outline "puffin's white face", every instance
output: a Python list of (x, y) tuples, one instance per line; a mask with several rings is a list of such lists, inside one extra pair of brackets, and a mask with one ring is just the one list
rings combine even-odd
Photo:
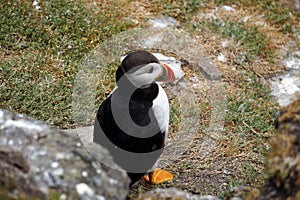
[(167, 66), (162, 64), (156, 63), (151, 63), (138, 67), (137, 68), (137, 69), (132, 72), (126, 73), (126, 77), (138, 88), (143, 88), (147, 87), (152, 83), (158, 80), (167, 81), (167, 80), (167, 78), (171, 79), (169, 81), (174, 79), (174, 74), (171, 69)]

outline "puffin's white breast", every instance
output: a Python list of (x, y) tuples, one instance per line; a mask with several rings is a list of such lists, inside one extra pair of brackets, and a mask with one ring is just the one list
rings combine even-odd
[(158, 82), (159, 92), (157, 97), (155, 98), (153, 102), (152, 109), (161, 131), (166, 133), (166, 139), (168, 134), (169, 115), (169, 105), (168, 98), (164, 90)]
[[(158, 95), (153, 101), (153, 104), (151, 108), (157, 121), (161, 132), (165, 132), (165, 141), (168, 136), (169, 115), (169, 103), (168, 98), (164, 90), (160, 84), (158, 83), (157, 82), (159, 90)], [(116, 86), (113, 90), (109, 95), (110, 96), (114, 93), (116, 92), (118, 87)], [(115, 98), (122, 98), (117, 95), (116, 94)]]

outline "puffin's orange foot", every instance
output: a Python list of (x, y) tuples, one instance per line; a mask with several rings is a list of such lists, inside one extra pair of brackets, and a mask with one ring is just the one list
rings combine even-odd
[(152, 175), (147, 174), (147, 175), (144, 176), (145, 181), (152, 184), (157, 184), (165, 182), (171, 180), (173, 180), (173, 175), (169, 172), (168, 171), (156, 168), (152, 173)]

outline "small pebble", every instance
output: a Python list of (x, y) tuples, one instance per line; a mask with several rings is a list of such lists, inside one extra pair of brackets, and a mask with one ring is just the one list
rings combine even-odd
[(168, 16), (161, 18), (156, 18), (149, 20), (149, 21), (152, 26), (152, 27), (160, 29), (161, 28), (165, 28), (169, 26), (174, 26), (176, 23), (177, 22), (176, 19)]
[(57, 162), (52, 162), (51, 165), (52, 168), (57, 168), (59, 165), (59, 163)]
[(85, 194), (89, 196), (93, 196), (94, 195), (94, 191), (85, 183), (80, 183), (76, 185), (76, 190), (79, 195), (83, 195)]
[(98, 195), (96, 195), (96, 200), (105, 200), (105, 197)]
[(83, 177), (87, 177), (88, 175), (89, 174), (85, 171), (82, 171), (82, 175)]
[(63, 193), (63, 194), (60, 195), (60, 200), (66, 200), (67, 199), (67, 195)]
[(63, 153), (56, 153), (55, 158), (55, 159), (60, 160), (65, 158), (65, 154)]
[(226, 62), (227, 60), (224, 54), (220, 53), (217, 58), (220, 62)]
[(14, 146), (14, 141), (11, 139), (8, 141), (8, 145), (12, 146), (13, 144)]
[(110, 184), (112, 184), (113, 185), (118, 183), (118, 181), (114, 179), (109, 179)]
[(63, 168), (60, 168), (53, 170), (53, 173), (52, 171), (53, 175), (57, 176), (61, 176), (65, 173), (64, 172)]
[(229, 47), (228, 46), (228, 42), (227, 41), (223, 41), (222, 43), (222, 47), (225, 48)]
[(233, 7), (225, 5), (221, 6), (222, 9), (226, 11), (235, 11), (235, 9)]

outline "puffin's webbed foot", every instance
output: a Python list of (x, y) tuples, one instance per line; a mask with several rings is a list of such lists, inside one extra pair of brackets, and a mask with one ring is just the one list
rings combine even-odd
[(158, 184), (171, 180), (173, 180), (173, 175), (169, 172), (168, 171), (157, 168), (152, 172), (149, 172), (148, 174), (144, 176), (145, 181), (152, 184)]

